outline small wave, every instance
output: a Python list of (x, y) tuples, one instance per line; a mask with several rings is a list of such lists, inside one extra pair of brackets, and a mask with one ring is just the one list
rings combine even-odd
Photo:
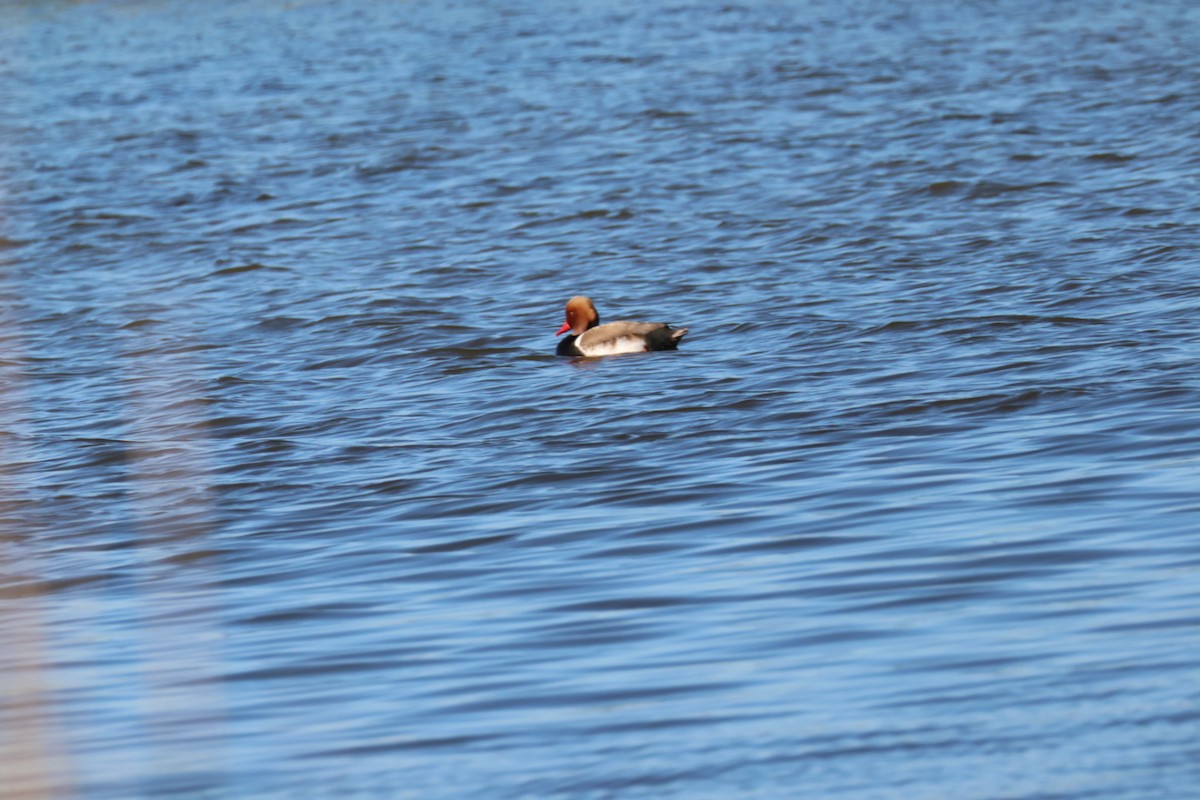
[(262, 270), (280, 272), (288, 272), (286, 268), (268, 265), (257, 262), (250, 263), (221, 268), (209, 273), (208, 277), (225, 277), (258, 271)]
[(458, 552), (504, 542), (514, 538), (516, 534), (499, 534), (471, 537), (410, 548), (410, 552), (417, 554), (424, 554)]
[(1063, 183), (1055, 181), (1046, 181), (1024, 184), (1015, 184), (987, 181), (980, 181), (972, 186), (967, 195), (967, 199), (985, 199), (1011, 193), (1019, 193), (1039, 189), (1061, 187)]
[(963, 182), (954, 180), (947, 180), (945, 181), (937, 181), (929, 184), (925, 187), (925, 191), (930, 194), (936, 196), (945, 196), (959, 193), (966, 188), (967, 184)]
[(686, 119), (694, 116), (693, 113), (680, 110), (652, 107), (642, 111), (641, 116), (650, 119)]
[(571, 214), (556, 216), (545, 216), (537, 215), (532, 219), (517, 226), (513, 230), (521, 230), (549, 225), (562, 224), (580, 221), (605, 220), (610, 221), (626, 221), (635, 217), (635, 212), (627, 207), (614, 210), (599, 208), (582, 210)]
[(122, 325), (120, 329), (127, 330), (137, 330), (162, 324), (164, 321), (153, 318), (139, 318)]
[(373, 178), (406, 171), (427, 169), (444, 162), (455, 160), (474, 154), (475, 151), (461, 150), (433, 145), (416, 148), (394, 155), (388, 159), (377, 163), (361, 164), (355, 170), (360, 177)]

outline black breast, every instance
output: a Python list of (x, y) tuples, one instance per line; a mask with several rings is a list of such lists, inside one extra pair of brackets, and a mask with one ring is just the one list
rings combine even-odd
[(569, 334), (558, 342), (556, 349), (556, 354), (560, 356), (577, 356), (581, 355), (580, 351), (575, 347), (575, 342), (577, 335)]

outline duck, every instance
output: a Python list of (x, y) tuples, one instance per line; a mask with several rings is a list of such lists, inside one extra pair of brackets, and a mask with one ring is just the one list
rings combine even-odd
[(585, 296), (575, 296), (566, 303), (566, 320), (555, 336), (570, 333), (557, 344), (556, 354), (562, 356), (583, 356), (587, 357), (669, 350), (676, 350), (680, 340), (688, 332), (688, 328), (673, 328), (668, 323), (652, 322), (620, 321), (601, 324), (599, 315), (592, 300)]

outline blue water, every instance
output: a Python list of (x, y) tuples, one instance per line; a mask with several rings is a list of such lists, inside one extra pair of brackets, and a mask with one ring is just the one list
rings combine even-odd
[[(1189, 0), (957, 3), (525, 2), (5, 2), (0, 17), (0, 798), (781, 798), (1198, 798), (1200, 793), (1200, 94), (1200, 7)], [(552, 355), (567, 298), (590, 294), (605, 319), (663, 320), (691, 329), (679, 351), (576, 361)]]

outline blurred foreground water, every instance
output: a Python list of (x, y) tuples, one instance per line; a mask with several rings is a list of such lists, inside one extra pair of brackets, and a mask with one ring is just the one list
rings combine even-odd
[[(1200, 228), (1200, 9), (1192, 2), (802, 3), (482, 2), (3, 2), (0, 19), (0, 798), (587, 797), (1186, 798), (1200, 787), (1200, 406), (1197, 257)], [(680, 352), (576, 362), (552, 356), (566, 298), (590, 293), (604, 317), (666, 320), (692, 329)]]

